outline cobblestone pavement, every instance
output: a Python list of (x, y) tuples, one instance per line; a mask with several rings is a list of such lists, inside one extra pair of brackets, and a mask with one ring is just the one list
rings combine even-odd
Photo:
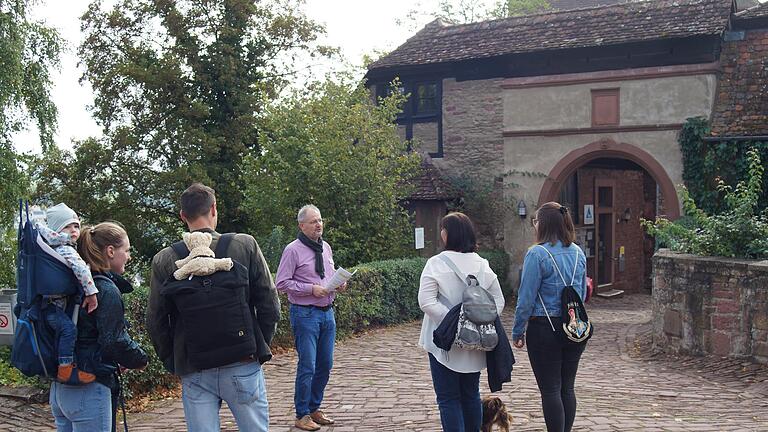
[[(650, 298), (641, 294), (614, 300), (595, 299), (589, 306), (591, 319), (595, 322), (596, 331), (582, 359), (577, 381), (578, 412), (574, 430), (583, 431), (768, 431), (768, 368), (731, 360), (709, 357), (679, 357), (653, 354), (648, 348), (650, 311)], [(427, 357), (415, 344), (418, 338), (419, 323), (413, 323), (392, 328), (376, 330), (337, 345), (334, 367), (325, 397), (324, 410), (338, 422), (336, 426), (321, 429), (330, 432), (357, 431), (439, 431), (439, 417), (432, 388)], [(513, 381), (497, 394), (504, 400), (514, 418), (512, 431), (540, 431), (545, 429), (541, 411), (540, 399), (525, 350), (515, 350), (517, 363), (513, 372)], [(279, 355), (265, 367), (270, 404), (271, 430), (279, 432), (294, 431), (292, 402), (295, 354)], [(181, 400), (160, 401), (148, 412), (128, 415), (132, 431), (185, 430)], [(48, 415), (44, 406), (26, 406), (36, 422), (19, 423), (27, 411), (11, 410), (8, 400), (0, 399), (0, 430), (34, 430)], [(222, 410), (222, 430), (238, 430), (225, 406)], [(484, 373), (481, 379), (481, 391), (487, 395), (487, 381)], [(511, 329), (511, 309), (505, 316), (507, 330)]]

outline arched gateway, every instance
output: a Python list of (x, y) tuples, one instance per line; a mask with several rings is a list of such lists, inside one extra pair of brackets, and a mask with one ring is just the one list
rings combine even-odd
[(553, 167), (540, 192), (538, 202), (558, 201), (571, 208), (577, 231), (577, 240), (588, 256), (588, 275), (593, 278), (599, 294), (609, 295), (627, 291), (636, 292), (650, 289), (651, 258), (654, 251), (654, 240), (647, 236), (640, 225), (640, 218), (653, 219), (659, 214), (673, 220), (680, 216), (680, 206), (674, 185), (665, 169), (653, 156), (639, 147), (606, 138), (570, 152)]

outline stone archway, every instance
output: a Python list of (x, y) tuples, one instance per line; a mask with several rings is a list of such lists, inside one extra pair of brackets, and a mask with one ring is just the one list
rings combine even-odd
[(540, 192), (538, 201), (539, 205), (549, 201), (557, 200), (560, 187), (566, 179), (580, 167), (598, 158), (616, 158), (629, 160), (637, 164), (647, 171), (656, 182), (660, 189), (665, 202), (666, 218), (673, 220), (680, 217), (680, 206), (675, 187), (669, 176), (659, 162), (651, 155), (637, 146), (625, 143), (618, 143), (611, 139), (606, 138), (570, 152), (557, 163), (552, 169)]

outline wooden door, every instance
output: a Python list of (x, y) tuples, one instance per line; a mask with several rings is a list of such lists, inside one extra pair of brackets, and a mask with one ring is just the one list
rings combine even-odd
[(615, 191), (615, 181), (596, 178), (595, 183), (595, 189), (594, 193), (595, 201), (595, 254), (593, 274), (595, 278), (594, 282), (599, 292), (610, 290), (614, 281), (615, 261), (614, 252), (615, 226), (616, 220), (614, 211)]

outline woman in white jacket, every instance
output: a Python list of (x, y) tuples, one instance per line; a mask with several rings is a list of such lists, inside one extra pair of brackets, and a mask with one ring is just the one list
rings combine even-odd
[(432, 377), (444, 432), (475, 432), (481, 430), (482, 410), (479, 392), (480, 371), (486, 367), (486, 353), (481, 351), (465, 350), (454, 346), (447, 353), (433, 344), (433, 332), (451, 308), (461, 302), (466, 283), (457, 276), (439, 256), (444, 254), (465, 274), (474, 274), (482, 287), (486, 287), (493, 297), (500, 315), (504, 307), (504, 300), (497, 276), (491, 269), (487, 260), (477, 254), (476, 236), (473, 224), (467, 215), (457, 212), (446, 215), (441, 222), (441, 238), (446, 250), (429, 259), (421, 275), (418, 299), (420, 307), (425, 313), (421, 330), (419, 345), (428, 352)]

